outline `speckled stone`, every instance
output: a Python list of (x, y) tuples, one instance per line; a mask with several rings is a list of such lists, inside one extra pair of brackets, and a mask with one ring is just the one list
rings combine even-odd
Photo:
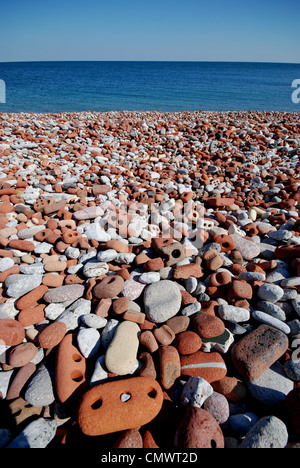
[(24, 394), (24, 398), (27, 402), (33, 406), (45, 406), (49, 405), (55, 401), (55, 396), (53, 388), (53, 374), (49, 367), (42, 363), (41, 363), (27, 386)]
[(288, 440), (288, 432), (285, 423), (275, 416), (266, 416), (260, 419), (250, 430), (246, 435), (239, 448), (285, 448), (287, 444)]
[(122, 291), (122, 295), (129, 298), (130, 300), (134, 300), (140, 297), (143, 292), (146, 285), (139, 282), (139, 278), (143, 272), (144, 271), (134, 271), (130, 273), (130, 278), (126, 280), (125, 279), (124, 286)]
[(259, 246), (255, 243), (249, 240), (245, 239), (241, 236), (238, 234), (230, 234), (233, 239), (235, 243), (236, 250), (238, 250), (242, 255), (245, 261), (246, 260), (251, 260), (259, 256), (260, 252), (260, 250)]
[(263, 324), (245, 336), (235, 343), (231, 350), (231, 356), (233, 364), (241, 375), (246, 379), (253, 380), (257, 378), (263, 373), (278, 359), (285, 353), (289, 345), (289, 341), (287, 337), (283, 332), (268, 325)]
[(46, 448), (55, 436), (57, 428), (57, 421), (53, 419), (47, 419), (40, 417), (27, 425), (5, 448)]
[(174, 444), (175, 448), (180, 449), (207, 448), (224, 448), (224, 437), (221, 429), (215, 418), (208, 412), (201, 408), (195, 407), (188, 407), (185, 412), (183, 417), (179, 424), (174, 437)]
[(69, 284), (71, 285), (66, 285), (48, 290), (45, 294), (43, 298), (48, 303), (61, 303), (70, 300), (74, 301), (82, 297), (84, 293), (85, 287), (80, 284)]
[(220, 424), (225, 423), (228, 419), (230, 414), (230, 410), (228, 401), (225, 396), (219, 393), (214, 391), (204, 402), (203, 409), (209, 412), (216, 420)]

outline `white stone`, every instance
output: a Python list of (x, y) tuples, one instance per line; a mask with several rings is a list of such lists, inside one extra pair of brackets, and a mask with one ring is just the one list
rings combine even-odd
[(14, 266), (14, 264), (15, 264), (13, 259), (9, 257), (4, 257), (0, 259), (0, 272), (2, 272)]
[(95, 356), (99, 351), (101, 343), (100, 333), (94, 328), (86, 328), (80, 327), (79, 331), (77, 335), (77, 343), (79, 348), (81, 352), (85, 358), (90, 358)]
[(191, 406), (197, 407), (201, 407), (206, 399), (214, 392), (213, 388), (205, 379), (198, 377), (190, 376), (186, 383), (183, 386), (181, 395), (180, 400), (182, 405), (186, 407)]

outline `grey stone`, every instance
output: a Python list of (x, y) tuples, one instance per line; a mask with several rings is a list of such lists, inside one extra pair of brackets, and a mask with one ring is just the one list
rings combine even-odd
[(267, 301), (275, 303), (281, 299), (284, 293), (283, 289), (279, 286), (275, 284), (267, 283), (265, 283), (259, 287), (257, 293), (258, 297), (264, 301)]
[(184, 279), (184, 284), (187, 291), (191, 294), (195, 292), (198, 285), (198, 279), (192, 276), (185, 280)]
[(276, 246), (269, 245), (263, 242), (259, 244), (260, 254), (259, 256), (264, 259), (267, 260), (271, 260), (275, 258), (275, 252)]
[(265, 281), (266, 277), (267, 276), (263, 273), (257, 272), (243, 272), (239, 274), (238, 279), (240, 280), (244, 280), (248, 282), (253, 281)]
[(287, 377), (296, 382), (300, 382), (300, 360), (295, 361), (292, 359), (290, 359), (286, 361), (284, 365), (284, 370), (287, 376)]
[(118, 255), (118, 252), (113, 249), (109, 249), (107, 250), (106, 250), (98, 252), (97, 257), (97, 259), (101, 262), (110, 262), (116, 259)]
[(294, 389), (294, 383), (286, 374), (283, 365), (277, 361), (273, 365), (258, 378), (253, 380), (246, 381), (246, 385), (252, 397), (261, 403), (268, 406), (272, 406), (284, 401), (288, 393)]
[(250, 318), (250, 314), (249, 310), (241, 307), (237, 307), (232, 305), (221, 304), (218, 309), (218, 313), (221, 319), (229, 321), (234, 323), (245, 322), (249, 320)]
[(281, 301), (291, 301), (296, 299), (298, 294), (296, 289), (284, 289), (284, 294), (282, 298), (281, 297)]
[(258, 245), (251, 241), (246, 239), (238, 234), (230, 234), (233, 239), (235, 243), (236, 250), (238, 250), (241, 254), (245, 260), (251, 260), (254, 258), (258, 257), (261, 251), (259, 245)]
[(53, 419), (45, 419), (41, 417), (33, 421), (29, 424), (21, 431), (19, 435), (12, 440), (5, 448), (43, 448), (47, 447), (54, 437), (56, 433), (57, 427), (57, 422)]
[(28, 228), (25, 228), (18, 231), (18, 238), (22, 240), (33, 238), (35, 234), (36, 234), (40, 231), (45, 229), (45, 227), (44, 225), (41, 225), (32, 227)]
[(107, 319), (103, 317), (97, 315), (93, 313), (87, 313), (89, 314), (82, 315), (80, 318), (80, 322), (88, 327), (95, 328), (95, 329), (104, 328), (107, 323)]
[(160, 281), (160, 273), (158, 272), (153, 271), (151, 272), (146, 272), (142, 274), (139, 278), (139, 281), (144, 284), (152, 284), (152, 283)]
[(47, 303), (59, 303), (64, 302), (68, 300), (72, 300), (74, 301), (83, 296), (85, 290), (85, 286), (78, 284), (70, 284), (54, 288), (48, 290), (43, 297)]
[(194, 302), (184, 307), (181, 311), (181, 315), (186, 316), (190, 316), (196, 313), (201, 311), (201, 303), (199, 302)]
[(296, 276), (298, 277), (290, 277), (285, 279), (281, 281), (280, 286), (284, 288), (286, 287), (288, 287), (286, 288), (300, 285), (300, 277)]
[(276, 285), (281, 285), (282, 281), (290, 277), (290, 273), (289, 272), (286, 268), (282, 267), (279, 267), (267, 274), (266, 279), (266, 281), (272, 283)]
[(277, 416), (266, 416), (260, 419), (250, 430), (246, 435), (245, 438), (239, 446), (239, 448), (285, 448), (287, 444), (288, 440), (288, 431), (286, 426), (283, 421), (276, 417)]
[(146, 287), (144, 293), (144, 304), (147, 317), (155, 323), (161, 323), (176, 315), (180, 311), (182, 297), (179, 289), (176, 284), (169, 280), (162, 280), (147, 286)]
[(15, 263), (13, 259), (9, 257), (4, 257), (0, 259), (0, 272), (2, 272), (12, 267)]
[(53, 247), (53, 245), (49, 243), (44, 241), (44, 242), (39, 243), (34, 249), (34, 253), (38, 254), (49, 253)]
[(283, 241), (288, 240), (292, 237), (292, 233), (289, 231), (284, 229), (280, 229), (276, 231), (270, 231), (268, 234), (269, 237), (275, 240), (279, 241)]
[(24, 274), (24, 275), (43, 274), (45, 273), (44, 264), (42, 263), (35, 263), (27, 265), (25, 264), (24, 264), (20, 266), (20, 273)]
[(20, 274), (12, 274), (5, 280), (4, 285), (6, 289), (6, 294), (10, 297), (18, 298), (26, 294), (31, 291), (37, 287), (42, 283), (43, 275), (39, 274), (28, 275)]
[(68, 246), (65, 251), (65, 254), (67, 258), (72, 259), (76, 259), (78, 258), (80, 254), (80, 250), (77, 248), (70, 246)]
[(293, 336), (296, 335), (300, 335), (300, 320), (296, 319), (295, 319), (288, 322), (287, 323), (290, 328), (292, 337)]
[(92, 387), (99, 384), (106, 380), (108, 376), (108, 372), (105, 366), (105, 355), (101, 355), (96, 361), (94, 368), (90, 381), (89, 386)]
[(91, 301), (87, 300), (83, 298), (80, 298), (75, 301), (63, 312), (59, 316), (56, 320), (65, 323), (67, 327), (67, 331), (76, 329), (79, 325), (80, 320), (82, 316), (91, 312)]
[(106, 350), (109, 346), (113, 338), (120, 321), (119, 321), (115, 319), (110, 319), (102, 331), (101, 336), (101, 341), (102, 347)]
[(53, 387), (53, 372), (47, 364), (41, 363), (34, 374), (27, 386), (25, 391), (24, 398), (27, 402), (33, 406), (45, 406), (49, 405), (55, 401), (55, 397)]
[(280, 330), (284, 333), (289, 334), (290, 332), (290, 328), (287, 324), (280, 320), (274, 317), (267, 313), (261, 311), (255, 310), (253, 310), (251, 315), (253, 319), (257, 320), (258, 322), (266, 324), (271, 326)]
[(286, 320), (286, 315), (283, 309), (276, 304), (266, 301), (258, 301), (256, 305), (257, 309), (266, 313), (270, 315), (279, 320), (284, 321)]

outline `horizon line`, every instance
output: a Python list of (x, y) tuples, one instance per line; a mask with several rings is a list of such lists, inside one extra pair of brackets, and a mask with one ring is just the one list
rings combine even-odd
[(300, 65), (300, 62), (289, 62), (267, 61), (260, 61), (228, 60), (162, 60), (164, 59), (156, 60), (132, 60), (134, 59), (126, 60), (89, 60), (67, 60), (62, 59), (58, 60), (36, 60), (0, 61), (0, 64), (17, 63), (63, 63), (67, 62), (74, 63), (93, 63), (106, 62), (111, 63), (111, 62), (146, 63), (155, 63), (159, 62), (166, 63), (164, 62), (171, 63), (237, 63), (246, 64), (250, 63), (257, 64), (277, 64), (296, 65)]

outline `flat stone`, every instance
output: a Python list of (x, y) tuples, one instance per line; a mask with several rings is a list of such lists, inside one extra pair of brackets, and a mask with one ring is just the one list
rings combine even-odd
[(74, 301), (83, 296), (85, 289), (84, 285), (78, 284), (69, 284), (71, 285), (66, 285), (48, 290), (43, 297), (47, 303), (59, 303), (64, 302), (70, 300), (74, 300)]
[(91, 312), (91, 301), (87, 300), (83, 298), (80, 298), (70, 304), (56, 319), (57, 320), (65, 323), (67, 327), (67, 332), (75, 329), (79, 326), (80, 322), (82, 316)]
[(10, 297), (18, 298), (26, 294), (36, 288), (42, 283), (43, 275), (39, 274), (28, 275), (18, 274), (14, 274), (16, 275), (11, 275), (5, 280), (4, 285), (6, 289), (6, 294)]
[(267, 324), (282, 331), (283, 333), (288, 334), (290, 333), (290, 328), (287, 324), (280, 320), (272, 316), (271, 315), (261, 311), (254, 310), (251, 315), (253, 319), (254, 319), (261, 323)]
[(118, 256), (118, 252), (116, 250), (112, 249), (108, 249), (103, 251), (98, 252), (97, 256), (97, 260), (99, 260), (99, 262), (111, 262), (115, 260)]
[(78, 221), (81, 220), (92, 219), (103, 216), (104, 212), (102, 208), (99, 206), (91, 206), (89, 207), (85, 207), (84, 209), (77, 211), (73, 213), (73, 218)]
[(230, 234), (233, 239), (235, 243), (236, 249), (240, 252), (244, 259), (245, 260), (251, 260), (254, 258), (258, 257), (260, 254), (260, 250), (259, 246), (255, 243), (246, 239), (243, 237), (237, 234)]
[(86, 228), (84, 233), (86, 237), (90, 240), (94, 240), (100, 242), (106, 242), (112, 239), (109, 233), (107, 233), (104, 229), (103, 230), (99, 224), (93, 223), (88, 227)]
[(57, 421), (53, 419), (45, 419), (41, 417), (28, 424), (18, 435), (5, 447), (8, 448), (46, 448), (55, 436), (57, 428)]
[(259, 310), (264, 312), (279, 320), (284, 321), (286, 320), (286, 315), (283, 309), (278, 305), (274, 303), (266, 301), (258, 301), (256, 305), (257, 310)]
[(107, 323), (107, 319), (103, 317), (99, 316), (98, 316), (94, 313), (89, 313), (89, 314), (82, 315), (80, 319), (81, 323), (88, 327), (97, 329), (104, 328)]
[(264, 405), (270, 406), (274, 406), (284, 401), (288, 393), (294, 389), (294, 381), (288, 378), (285, 372), (283, 365), (276, 361), (269, 369), (264, 372), (261, 376), (254, 380), (247, 381), (245, 382), (249, 392), (252, 396), (255, 399)]
[(24, 398), (30, 405), (35, 406), (45, 406), (49, 405), (55, 401), (55, 397), (53, 388), (53, 384), (52, 380), (53, 376), (51, 370), (43, 363), (41, 363), (30, 381), (27, 386), (25, 391)]

